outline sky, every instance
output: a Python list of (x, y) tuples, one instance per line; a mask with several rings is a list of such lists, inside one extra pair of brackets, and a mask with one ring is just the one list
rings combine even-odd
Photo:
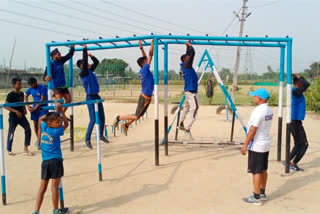
[[(45, 43), (53, 41), (80, 40), (84, 38), (96, 39), (100, 36), (104, 38), (112, 38), (116, 36), (125, 37), (135, 35), (148, 35), (152, 32), (156, 34), (195, 35), (202, 35), (221, 36), (227, 34), (231, 36), (238, 36), (241, 22), (234, 16), (233, 11), (239, 11), (242, 5), (242, 0), (138, 0), (131, 1), (127, 0), (45, 0), (39, 1), (27, 0), (0, 0), (0, 23), (1, 29), (0, 38), (0, 65), (9, 66), (13, 45), (16, 40), (12, 63), (12, 68), (19, 69), (26, 67), (39, 67), (44, 68), (46, 64)], [(244, 27), (244, 35), (251, 37), (284, 37), (289, 36), (293, 38), (293, 72), (301, 72), (308, 67), (312, 62), (320, 60), (320, 30), (319, 26), (320, 14), (320, 0), (247, 0), (248, 12), (252, 13), (246, 20)], [(271, 65), (274, 70), (279, 68), (280, 48), (249, 48), (243, 47), (241, 51), (241, 59), (239, 72), (260, 73), (267, 71), (267, 65)], [(208, 49), (218, 69), (223, 67), (230, 68), (233, 72), (236, 56), (236, 47), (195, 46), (196, 53), (195, 62), (197, 63), (204, 50)], [(120, 58), (128, 62), (134, 71), (139, 70), (136, 60), (141, 54), (138, 48), (93, 51), (91, 53), (100, 59), (107, 58)], [(169, 51), (169, 69), (179, 70), (180, 57), (185, 51), (185, 45), (171, 45)], [(162, 50), (160, 50), (159, 66), (163, 68)], [(67, 48), (60, 48), (63, 55), (68, 52)], [(75, 53), (75, 61), (81, 57), (81, 53)]]

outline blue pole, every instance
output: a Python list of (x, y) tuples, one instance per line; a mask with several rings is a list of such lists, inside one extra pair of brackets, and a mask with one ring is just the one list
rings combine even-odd
[[(103, 99), (99, 99), (97, 100), (93, 100), (83, 101), (71, 103), (68, 103), (62, 104), (62, 107), (69, 107), (73, 106), (84, 105), (98, 103), (104, 102), (104, 100)], [(55, 109), (55, 106), (44, 106), (46, 107), (42, 107), (39, 109), (44, 110), (51, 110)]]
[(164, 127), (165, 151), (165, 156), (168, 156), (168, 118), (168, 45), (166, 42), (164, 45)]
[(50, 100), (40, 101), (24, 102), (8, 103), (6, 103), (0, 104), (0, 108), (10, 107), (14, 107), (23, 106), (37, 104), (42, 104), (55, 103), (57, 102), (62, 103), (65, 101), (62, 99), (58, 100)]
[[(46, 56), (47, 72), (47, 76), (49, 77), (53, 76), (51, 74), (51, 70), (50, 55), (50, 46), (48, 45), (46, 45)], [(48, 82), (48, 100), (52, 100), (52, 94), (53, 96), (52, 87), (52, 80)]]
[[(73, 116), (74, 112), (73, 106), (71, 106), (70, 111), (70, 151), (74, 151), (74, 114)], [(69, 61), (69, 90), (71, 97), (71, 102), (73, 102), (73, 58), (70, 58)]]
[(59, 195), (60, 207), (62, 210), (64, 207), (64, 197), (63, 190), (62, 179), (60, 179), (60, 181), (58, 191)]
[(6, 188), (5, 171), (5, 162), (4, 147), (4, 143), (3, 120), (3, 109), (4, 108), (0, 107), (0, 146), (1, 152), (0, 150), (1, 162), (1, 181), (2, 199), (2, 204), (4, 205), (8, 204), (6, 202)]
[(291, 37), (287, 44), (287, 107), (286, 126), (286, 155), (285, 160), (286, 164), (285, 169), (285, 173), (289, 173), (290, 171), (289, 164), (290, 166), (290, 156), (289, 158), (290, 152), (290, 133), (291, 115), (292, 99), (291, 95), (292, 87), (292, 40)]
[(228, 112), (228, 103), (226, 95), (225, 97), (225, 101), (226, 113), (226, 117), (227, 121), (229, 121)]
[(278, 117), (278, 135), (277, 154), (277, 161), (281, 161), (281, 156), (282, 138), (282, 131), (283, 113), (283, 97), (284, 79), (284, 75), (285, 57), (285, 47), (281, 47), (280, 56), (280, 74), (279, 93), (279, 101), (278, 108), (279, 106)]
[(158, 38), (156, 37), (154, 37), (154, 86), (155, 104), (155, 165), (158, 166), (159, 166), (159, 97), (158, 86), (159, 80), (158, 81), (159, 74), (158, 76), (159, 71), (158, 58), (159, 58), (158, 47)]
[(100, 139), (100, 125), (99, 114), (98, 103), (95, 103), (94, 105), (95, 109), (95, 113), (96, 129), (96, 135), (97, 147), (97, 151), (98, 167), (99, 181), (102, 181), (102, 173), (101, 160), (101, 156)]

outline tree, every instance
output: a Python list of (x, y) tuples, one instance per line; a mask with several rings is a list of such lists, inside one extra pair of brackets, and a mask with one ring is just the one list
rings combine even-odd
[(320, 71), (320, 64), (319, 62), (315, 62), (311, 64), (308, 69), (305, 69), (304, 72), (308, 78), (310, 78), (312, 80), (319, 75)]
[(98, 66), (95, 71), (97, 74), (101, 74), (102, 76), (106, 76), (107, 73), (112, 74), (115, 76), (125, 77), (125, 71), (128, 66), (128, 63), (121, 59), (113, 58), (115, 59), (103, 59)]
[(220, 77), (221, 77), (222, 81), (227, 82), (232, 82), (233, 80), (233, 74), (230, 70), (229, 68), (222, 68), (219, 73)]

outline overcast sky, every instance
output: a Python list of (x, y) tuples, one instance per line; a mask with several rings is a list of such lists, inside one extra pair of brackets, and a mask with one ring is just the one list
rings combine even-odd
[[(0, 24), (1, 28), (0, 53), (0, 64), (9, 64), (13, 43), (16, 38), (16, 46), (12, 64), (12, 68), (24, 68), (25, 62), (28, 67), (45, 67), (45, 43), (53, 41), (80, 40), (84, 38), (96, 38), (100, 37), (108, 38), (118, 36), (123, 37), (135, 35), (147, 35), (151, 32), (159, 34), (203, 35), (207, 33), (210, 35), (221, 36), (223, 32), (231, 36), (238, 36), (240, 24), (237, 18), (232, 22), (234, 16), (232, 11), (239, 11), (242, 5), (242, 0), (138, 0), (131, 1), (127, 0), (71, 0), (65, 1), (57, 0), (53, 1), (11, 0), (0, 0)], [(284, 37), (288, 35), (293, 38), (293, 72), (301, 72), (313, 62), (320, 60), (320, 32), (319, 28), (320, 12), (320, 0), (248, 0), (248, 12), (252, 13), (245, 22), (244, 35), (255, 36)], [(241, 53), (241, 59), (240, 72), (266, 72), (266, 65), (271, 65), (274, 69), (278, 69), (280, 52), (279, 48), (247, 48), (243, 47)], [(233, 69), (235, 60), (236, 51), (234, 47), (213, 47), (195, 46), (196, 54), (195, 63), (199, 60), (205, 48), (209, 49), (212, 56), (218, 68), (225, 67)], [(138, 48), (117, 50), (106, 50), (91, 52), (100, 59), (107, 58), (121, 58), (128, 62), (135, 71), (139, 70), (135, 60), (141, 55)], [(169, 68), (178, 70), (180, 56), (185, 50), (185, 46), (170, 46), (169, 55)], [(162, 69), (163, 61), (160, 56), (160, 69)], [(66, 53), (67, 49), (62, 48), (61, 53)], [(76, 53), (75, 58), (80, 58), (80, 53)]]

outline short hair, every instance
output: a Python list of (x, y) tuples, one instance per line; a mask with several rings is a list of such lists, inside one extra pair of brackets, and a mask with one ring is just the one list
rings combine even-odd
[(23, 80), (20, 78), (16, 77), (12, 79), (12, 85), (14, 85), (18, 82), (21, 82)]
[(61, 118), (59, 114), (56, 112), (48, 112), (45, 117), (44, 120), (45, 122), (49, 122), (54, 121)]
[(50, 55), (52, 58), (55, 54), (59, 53), (59, 52), (58, 48), (55, 48), (55, 49), (51, 51)]
[(83, 60), (81, 59), (77, 61), (77, 65), (80, 69), (80, 67), (83, 63)]
[(293, 83), (294, 85), (298, 83), (299, 81), (299, 77), (298, 79), (295, 75), (293, 78)]
[(146, 56), (142, 56), (144, 57), (139, 57), (137, 61), (138, 64), (141, 68), (143, 64), (143, 62), (148, 58)]
[(27, 82), (28, 82), (29, 85), (35, 83), (37, 83), (37, 79), (33, 77), (30, 77)]
[(184, 62), (185, 58), (186, 58), (187, 54), (183, 54), (180, 59), (181, 59), (181, 62)]

